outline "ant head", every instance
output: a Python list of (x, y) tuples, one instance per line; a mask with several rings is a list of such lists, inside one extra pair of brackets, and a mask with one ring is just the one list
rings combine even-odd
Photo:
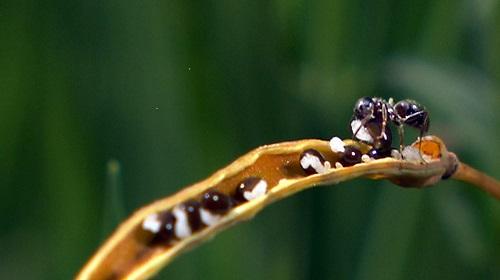
[(373, 114), (374, 112), (374, 100), (370, 97), (363, 97), (359, 99), (358, 100), (354, 107), (354, 117), (357, 119), (363, 119)]

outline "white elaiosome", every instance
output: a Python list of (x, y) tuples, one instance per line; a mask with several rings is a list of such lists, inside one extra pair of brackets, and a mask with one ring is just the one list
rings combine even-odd
[(392, 149), (391, 152), (391, 157), (398, 160), (402, 159), (401, 153), (397, 150), (396, 149)]
[(332, 151), (337, 153), (338, 152), (342, 153), (345, 152), (345, 143), (338, 137), (334, 137), (330, 140), (329, 144)]
[(318, 157), (311, 154), (306, 153), (301, 159), (300, 162), (301, 166), (303, 169), (307, 169), (311, 167), (317, 172), (315, 173), (321, 174), (327, 172), (331, 167), (329, 162), (327, 160), (323, 165)]
[(401, 153), (403, 157), (405, 160), (414, 161), (419, 161), (421, 158), (419, 154), (419, 150), (411, 146), (407, 146), (405, 147), (404, 147)]
[[(360, 120), (353, 120), (351, 123), (351, 127), (353, 134), (357, 132), (356, 136), (355, 137), (360, 140), (365, 141), (369, 143), (373, 143), (374, 141), (373, 137), (370, 134), (366, 127), (360, 125), (362, 124)], [(359, 127), (359, 131), (358, 129)]]
[(260, 180), (254, 187), (251, 191), (246, 191), (243, 193), (243, 197), (248, 201), (255, 199), (262, 196), (266, 194), (267, 190), (267, 182), (263, 180)]
[(370, 162), (368, 161), (374, 160), (367, 155), (368, 154), (363, 154), (361, 158), (362, 162)]
[(142, 228), (153, 233), (157, 233), (160, 231), (161, 223), (158, 218), (158, 214), (157, 213), (153, 213), (153, 214), (148, 215), (144, 221), (143, 220)]
[(200, 210), (200, 214), (201, 220), (205, 225), (210, 226), (216, 223), (220, 220), (221, 216), (219, 215), (213, 214), (209, 212), (209, 211), (202, 208)]
[(325, 161), (324, 164), (324, 166), (326, 171), (325, 172), (329, 170), (330, 168), (331, 170), (331, 163), (329, 161)]
[(175, 228), (175, 235), (179, 238), (185, 238), (191, 235), (191, 229), (189, 225), (188, 218), (186, 212), (178, 206), (177, 206), (172, 210), (172, 214), (176, 217)]
[(402, 155), (404, 160), (415, 161), (420, 161), (425, 160), (423, 161), (428, 161), (432, 159), (433, 158), (429, 156), (421, 153), (417, 147), (411, 146), (407, 146), (403, 148)]
[(340, 162), (336, 162), (335, 164), (335, 168), (343, 168), (343, 166)]

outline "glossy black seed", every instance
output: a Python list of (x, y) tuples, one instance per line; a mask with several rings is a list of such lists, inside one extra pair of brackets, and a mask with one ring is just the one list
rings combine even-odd
[(371, 148), (367, 153), (367, 155), (371, 158), (378, 159), (387, 157), (391, 156), (391, 150), (389, 149), (381, 149)]
[(181, 205), (181, 209), (183, 209), (186, 213), (188, 220), (189, 225), (192, 232), (199, 230), (202, 226), (202, 224), (200, 214), (200, 203), (194, 200), (188, 200)]
[(163, 244), (168, 243), (175, 237), (174, 233), (176, 217), (169, 211), (165, 211), (165, 212), (159, 214), (158, 220), (159, 220), (161, 225), (160, 228), (159, 232), (155, 234), (152, 240), (152, 243), (161, 243)]
[[(325, 159), (322, 154), (318, 151), (313, 149), (308, 149), (304, 151), (300, 156), (299, 162), (301, 163), (304, 157), (309, 156), (315, 157), (318, 158), (322, 165), (323, 164), (325, 163)], [(311, 166), (307, 166), (309, 167), (305, 168), (300, 163), (301, 168), (305, 173), (309, 175), (315, 174), (319, 173)]]
[(340, 160), (340, 162), (344, 167), (349, 166), (351, 166), (361, 162), (361, 157), (362, 155), (360, 151), (356, 148), (352, 146), (346, 146), (344, 151)]
[(232, 206), (232, 202), (230, 197), (220, 192), (212, 190), (209, 191), (203, 194), (201, 203), (203, 208), (209, 210), (209, 211), (214, 213), (221, 214), (226, 213)]
[(244, 196), (244, 193), (248, 191), (251, 192), (254, 188), (262, 179), (258, 177), (253, 176), (247, 178), (239, 183), (237, 184), (235, 192), (234, 197), (238, 202), (242, 202), (247, 201)]

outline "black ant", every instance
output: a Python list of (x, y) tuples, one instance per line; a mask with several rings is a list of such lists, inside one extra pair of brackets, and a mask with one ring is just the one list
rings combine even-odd
[(392, 140), (392, 134), (388, 124), (391, 122), (398, 127), (400, 142), (400, 152), (402, 152), (404, 141), (404, 126), (406, 125), (420, 130), (420, 140), (429, 128), (429, 114), (425, 107), (413, 100), (405, 99), (394, 104), (393, 99), (386, 100), (378, 97), (362, 97), (355, 104), (351, 121), (351, 127), (353, 134), (353, 138), (366, 142), (374, 146), (368, 153), (369, 156), (375, 158), (390, 156)]

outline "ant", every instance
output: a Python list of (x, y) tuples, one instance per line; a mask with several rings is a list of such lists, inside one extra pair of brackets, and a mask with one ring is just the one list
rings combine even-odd
[(429, 114), (425, 107), (413, 100), (407, 99), (394, 103), (393, 99), (386, 100), (378, 97), (361, 97), (355, 104), (351, 121), (351, 128), (353, 133), (353, 137), (373, 145), (373, 147), (367, 154), (374, 158), (380, 158), (390, 156), (392, 140), (392, 134), (388, 124), (391, 122), (398, 127), (400, 141), (400, 152), (402, 152), (404, 143), (404, 126), (406, 125), (420, 130), (420, 140), (429, 128)]

